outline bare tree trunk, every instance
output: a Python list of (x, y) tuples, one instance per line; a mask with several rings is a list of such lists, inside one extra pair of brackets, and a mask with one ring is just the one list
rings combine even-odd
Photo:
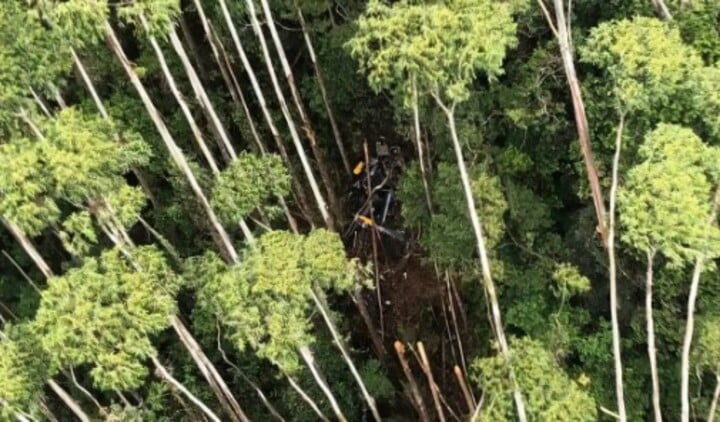
[(616, 148), (613, 162), (612, 181), (610, 200), (609, 222), (607, 240), (607, 246), (609, 261), (610, 283), (610, 306), (612, 329), (614, 363), (615, 369), (615, 382), (618, 411), (618, 417), (621, 422), (627, 421), (626, 411), (624, 397), (624, 387), (622, 369), (620, 334), (617, 312), (618, 307), (617, 300), (617, 273), (615, 257), (615, 210), (618, 179), (618, 171), (622, 142), (622, 135), (624, 124), (624, 115), (621, 117), (616, 139)]
[[(690, 356), (692, 341), (694, 333), (694, 315), (700, 278), (704, 268), (705, 257), (701, 255), (697, 257), (693, 273), (688, 301), (686, 327), (684, 336), (681, 363), (681, 422), (688, 422), (690, 418), (689, 385), (690, 369)], [(714, 195), (711, 215), (709, 219), (709, 224), (715, 224), (717, 217), (717, 211), (720, 204), (720, 187), (717, 187)]]
[(652, 384), (652, 397), (654, 416), (655, 422), (662, 422), (662, 416), (660, 404), (660, 392), (656, 353), (655, 334), (653, 314), (653, 266), (655, 251), (654, 249), (647, 252), (646, 287), (645, 297), (646, 315), (646, 323), (648, 346), (648, 353), (650, 365)]
[(5, 226), (11, 234), (19, 243), (37, 267), (46, 278), (52, 277), (53, 273), (46, 261), (42, 257), (30, 240), (19, 227), (4, 217), (0, 217), (0, 218)]
[(152, 360), (156, 368), (158, 376), (172, 386), (181, 392), (191, 401), (196, 405), (214, 422), (221, 422), (218, 416), (205, 404), (188, 390), (183, 384), (173, 377), (167, 369), (161, 364), (157, 358), (153, 357)]
[(415, 141), (418, 154), (418, 157), (426, 203), (428, 210), (430, 216), (433, 212), (432, 200), (425, 163), (423, 148), (423, 143), (421, 138), (421, 134), (419, 118), (419, 109), (417, 88), (415, 76), (413, 76), (412, 84), (413, 96), (413, 101), (412, 105), (415, 135)]
[(190, 54), (193, 58), (201, 74), (206, 74), (208, 73), (198, 53), (198, 49), (194, 39), (193, 38), (189, 28), (184, 14), (180, 14), (178, 21), (183, 38), (187, 44)]
[(718, 401), (720, 398), (720, 376), (716, 376), (716, 386), (714, 390), (713, 397), (710, 408), (707, 418), (707, 422), (713, 422), (714, 420), (717, 409)]
[(172, 325), (178, 336), (183, 344), (190, 353), (196, 364), (210, 384), (227, 413), (234, 421), (240, 421), (247, 422), (249, 419), (244, 412), (234, 397), (229, 388), (215, 367), (205, 354), (200, 346), (179, 317), (173, 316), (171, 320)]
[[(342, 215), (342, 208), (340, 204), (328, 166), (328, 161), (322, 148), (318, 145), (315, 131), (303, 103), (296, 85), (294, 76), (281, 43), (270, 7), (267, 0), (260, 0), (267, 26), (270, 32), (280, 64), (289, 87), (293, 101), (300, 116), (303, 129), (308, 140), (321, 177), (333, 216), (331, 223), (325, 222), (330, 229), (335, 229), (335, 222), (341, 221)], [(264, 38), (259, 25), (256, 25), (257, 34), (259, 38)], [(250, 4), (254, 7), (253, 0), (245, 0)], [(250, 17), (257, 22), (257, 19), (254, 14)], [(270, 64), (269, 55), (266, 60)], [(277, 93), (282, 93), (278, 89)]]
[(319, 371), (317, 367), (312, 353), (307, 346), (302, 346), (299, 350), (300, 354), (305, 361), (313, 376), (316, 382), (323, 392), (328, 400), (336, 416), (340, 422), (346, 422), (347, 420), (343, 414), (329, 386)]
[(368, 391), (348, 352), (338, 331), (327, 310), (327, 304), (321, 292), (321, 298), (315, 291), (311, 291), (312, 297), (324, 320), (331, 333), (334, 340), (344, 359), (361, 390), (362, 394), (370, 409), (376, 421), (380, 422), (381, 418), (377, 409), (375, 401)]
[[(266, 122), (272, 134), (281, 155), (289, 170), (292, 171), (293, 167), (282, 141), (278, 130), (269, 111), (264, 94), (257, 80), (257, 78), (245, 52), (234, 24), (231, 19), (225, 0), (220, 0), (220, 3), (224, 17), (239, 56), (250, 81)], [(290, 177), (296, 192), (301, 209), (309, 209), (308, 202), (303, 188), (297, 177)], [(199, 10), (202, 8), (199, 0), (194, 1)]]
[(304, 17), (300, 8), (295, 4), (304, 38), (316, 76), (321, 95), (325, 106), (336, 143), (347, 175), (351, 175), (351, 168), (338, 126), (333, 113), (327, 93), (324, 81), (320, 67), (316, 59), (316, 55)]
[[(175, 80), (168, 66), (163, 53), (155, 37), (149, 36), (150, 43), (154, 51), (169, 87), (189, 125), (200, 150), (208, 163), (214, 175), (217, 176), (220, 172), (219, 168), (203, 137), (200, 129), (197, 124), (187, 103), (176, 85)], [(145, 17), (141, 15), (141, 21), (145, 30), (149, 35), (149, 28)]]
[(173, 139), (149, 96), (126, 56), (110, 24), (105, 22), (106, 40), (108, 46), (118, 58), (142, 100), (149, 114), (160, 134), (171, 156), (187, 179), (192, 190), (210, 219), (211, 224), (218, 237), (218, 245), (230, 261), (234, 263), (238, 261), (238, 255), (227, 233), (209, 203), (190, 167), (185, 157)]
[[(606, 212), (596, 166), (595, 167), (591, 146), (589, 128), (581, 91), (575, 68), (568, 25), (566, 21), (563, 0), (554, 0), (554, 6), (557, 24), (556, 32), (566, 77), (570, 90), (578, 135), (581, 149), (594, 204), (598, 226), (598, 230), (601, 236), (603, 245), (607, 245), (607, 230), (605, 218)], [(538, 0), (544, 9), (543, 0)], [(553, 29), (552, 22), (549, 23)]]
[(301, 397), (313, 410), (317, 414), (320, 419), (325, 422), (329, 422), (329, 419), (324, 415), (315, 402), (299, 385), (291, 376), (285, 374), (291, 386)]
[(85, 413), (77, 402), (70, 396), (68, 392), (61, 387), (54, 381), (50, 379), (46, 381), (50, 387), (60, 398), (71, 410), (78, 418), (80, 420), (83, 422), (90, 422), (89, 416)]
[(505, 359), (513, 386), (513, 397), (520, 422), (526, 422), (527, 419), (524, 400), (514, 374), (510, 360), (509, 348), (504, 329), (495, 285), (492, 278), (489, 260), (482, 231), (481, 223), (478, 216), (469, 176), (466, 168), (460, 143), (457, 133), (454, 115), (454, 108), (447, 108), (436, 95), (435, 97), (437, 102), (441, 109), (445, 112), (448, 122), (468, 209), (476, 240), (481, 263), (483, 278), (483, 284), (488, 297), (492, 320), (492, 325), (500, 347), (500, 351)]
[[(270, 55), (269, 49), (266, 42), (257, 19), (254, 5), (252, 0), (246, 0), (247, 12), (260, 43), (261, 49), (275, 93), (279, 103), (297, 153), (299, 157), (317, 204), (326, 226), (332, 230), (335, 230), (335, 223), (329, 211), (325, 200), (319, 188), (308, 159), (303, 147), (294, 122), (278, 80)], [(220, 0), (224, 13), (227, 11), (225, 4), (225, 0)]]
[(670, 12), (664, 0), (651, 0), (653, 4), (662, 17), (666, 20), (669, 21), (673, 20), (672, 14)]
[(219, 136), (221, 141), (221, 145), (229, 155), (231, 161), (236, 159), (236, 154), (228, 135), (213, 106), (205, 89), (188, 57), (182, 44), (174, 28), (171, 28), (169, 34), (170, 43), (178, 56), (190, 81), (194, 93), (199, 102), (203, 111)]

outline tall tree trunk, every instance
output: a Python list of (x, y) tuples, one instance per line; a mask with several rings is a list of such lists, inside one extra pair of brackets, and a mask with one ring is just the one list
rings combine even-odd
[[(150, 43), (154, 51), (169, 87), (172, 93), (179, 105), (184, 116), (190, 127), (197, 144), (215, 176), (219, 174), (220, 170), (202, 135), (201, 131), (197, 124), (187, 103), (178, 89), (174, 78), (168, 66), (163, 53), (155, 37), (149, 36)], [(141, 21), (145, 30), (149, 35), (149, 28), (145, 17), (141, 15)]]
[(61, 400), (64, 404), (68, 406), (78, 419), (83, 422), (90, 422), (90, 418), (83, 410), (77, 402), (71, 397), (67, 391), (66, 391), (53, 380), (49, 379), (47, 383), (53, 391)]
[(351, 168), (338, 126), (334, 116), (323, 78), (320, 66), (317, 62), (314, 48), (310, 36), (309, 31), (300, 7), (295, 4), (304, 38), (316, 76), (318, 82), (318, 86), (325, 106), (336, 143), (347, 175), (351, 175)]
[(187, 179), (192, 190), (210, 219), (211, 225), (217, 235), (217, 242), (220, 249), (232, 263), (238, 262), (238, 255), (227, 233), (209, 203), (190, 167), (185, 157), (170, 134), (164, 122), (126, 56), (110, 24), (105, 21), (106, 39), (108, 46), (118, 58), (131, 81), (141, 98), (148, 112), (163, 140), (171, 156)]
[(328, 400), (336, 416), (340, 422), (346, 422), (347, 420), (341, 410), (331, 390), (326, 381), (319, 371), (312, 353), (307, 346), (302, 346), (299, 350), (300, 354), (311, 372), (316, 382), (323, 392)]
[(170, 385), (181, 392), (191, 401), (197, 406), (214, 422), (221, 422), (218, 416), (204, 403), (187, 389), (183, 384), (173, 377), (167, 369), (160, 362), (157, 358), (153, 357), (152, 360), (156, 368), (158, 376)]
[(333, 338), (352, 374), (359, 386), (363, 396), (369, 407), (376, 421), (380, 422), (381, 420), (375, 401), (368, 391), (348, 352), (338, 331), (327, 310), (327, 304), (321, 292), (319, 295), (315, 291), (311, 291), (312, 297), (324, 320), (331, 333)]
[[(241, 107), (244, 112), (251, 130), (254, 141), (260, 153), (264, 155), (267, 149), (258, 134), (257, 129), (242, 92), (222, 46), (212, 30), (205, 16), (204, 11), (200, 5), (198, 11), (203, 28), (218, 66), (236, 107)], [(278, 199), (285, 214), (289, 225), (294, 231), (297, 231), (297, 224), (295, 219), (292, 215), (288, 206), (284, 198), (280, 197)], [(218, 43), (223, 54), (224, 62), (221, 58)]]
[(421, 393), (417, 383), (413, 375), (406, 357), (405, 356), (405, 347), (403, 343), (399, 341), (394, 341), (394, 347), (404, 373), (407, 380), (413, 405), (418, 413), (419, 418), (421, 422), (429, 422), (430, 419)]
[(618, 308), (617, 297), (617, 273), (615, 257), (615, 212), (616, 198), (618, 183), (618, 171), (622, 142), (622, 134), (624, 126), (624, 114), (620, 119), (620, 123), (617, 131), (615, 153), (613, 163), (611, 192), (610, 193), (610, 201), (609, 222), (607, 240), (607, 246), (609, 262), (610, 282), (610, 306), (612, 329), (613, 352), (614, 358), (616, 395), (619, 420), (623, 422), (627, 421), (626, 411), (624, 397), (624, 387), (622, 370), (621, 349), (619, 324), (617, 312)]
[(291, 386), (301, 397), (313, 410), (323, 422), (329, 422), (329, 420), (322, 412), (319, 407), (315, 402), (301, 387), (289, 374), (285, 374)]
[[(689, 385), (690, 369), (690, 356), (692, 341), (694, 333), (694, 316), (700, 277), (704, 269), (705, 256), (701, 255), (697, 257), (693, 273), (688, 301), (687, 312), (686, 327), (684, 336), (681, 363), (681, 422), (688, 422), (690, 418)], [(717, 187), (714, 195), (711, 215), (709, 219), (709, 224), (716, 224), (718, 207), (720, 206), (720, 187)]]
[[(300, 160), (321, 214), (326, 226), (334, 230), (334, 222), (329, 211), (324, 198), (319, 188), (308, 159), (301, 142), (294, 122), (281, 89), (270, 55), (267, 45), (263, 36), (256, 17), (255, 10), (252, 0), (246, 0), (249, 15), (259, 41), (263, 55), (275, 93), (280, 105), (281, 110), (289, 130), (295, 148)], [(225, 5), (225, 0), (220, 0), (224, 13), (228, 11)], [(227, 15), (229, 20), (229, 12)], [(239, 43), (239, 39), (235, 42)]]
[[(271, 115), (263, 92), (258, 82), (257, 78), (245, 52), (234, 24), (231, 18), (225, 0), (220, 0), (220, 3), (224, 18), (229, 30), (240, 59), (250, 81), (266, 122), (276, 143), (279, 152), (289, 170), (292, 172), (293, 166), (284, 146), (278, 130)], [(306, 210), (310, 209), (308, 201), (303, 187), (297, 177), (290, 177), (297, 195), (300, 208)], [(195, 3), (199, 10), (202, 8), (199, 0), (196, 0)]]
[(213, 106), (205, 89), (188, 57), (182, 44), (174, 28), (171, 28), (169, 34), (170, 43), (178, 56), (189, 79), (194, 93), (199, 102), (204, 113), (205, 114), (220, 138), (222, 146), (229, 155), (232, 161), (237, 158), (236, 154), (228, 135)]
[[(269, 4), (267, 0), (260, 0), (267, 26), (270, 32), (281, 67), (290, 90), (293, 101), (302, 121), (302, 126), (309, 143), (321, 177), (333, 216), (332, 223), (326, 223), (330, 229), (334, 229), (334, 223), (342, 220), (342, 209), (328, 166), (328, 161), (322, 148), (318, 145), (316, 133), (299, 93), (292, 70), (289, 64), (277, 30)], [(246, 0), (247, 6), (252, 6), (250, 18), (257, 23), (257, 18), (254, 13), (254, 0)], [(259, 38), (264, 38), (259, 24), (256, 24), (256, 30)], [(265, 58), (270, 65), (269, 54)], [(283, 91), (277, 90), (278, 94)]]
[(419, 118), (419, 108), (417, 88), (415, 76), (413, 74), (412, 86), (413, 96), (412, 103), (416, 148), (418, 153), (418, 157), (426, 203), (428, 209), (429, 215), (433, 215), (433, 210), (431, 193), (429, 185), (427, 172), (425, 167), (425, 163)]
[(658, 12), (662, 17), (664, 19), (668, 21), (674, 20), (673, 19), (672, 15), (670, 12), (664, 0), (652, 0), (653, 5), (654, 5)]
[(655, 422), (662, 422), (662, 416), (660, 404), (660, 392), (656, 353), (655, 334), (653, 314), (653, 266), (655, 251), (654, 249), (647, 252), (646, 287), (645, 296), (646, 318), (646, 323), (648, 347), (648, 353), (650, 365), (652, 385), (652, 399), (654, 415)]
[(482, 231), (480, 220), (478, 216), (469, 176), (464, 161), (461, 144), (458, 138), (454, 114), (454, 106), (448, 109), (435, 94), (435, 99), (440, 107), (446, 114), (461, 178), (464, 193), (473, 229), (476, 238), (478, 251), (481, 263), (484, 289), (487, 293), (492, 317), (492, 325), (500, 347), (500, 351), (506, 361), (513, 386), (513, 396), (519, 420), (523, 422), (527, 420), (524, 400), (516, 379), (510, 358), (509, 348), (504, 329), (495, 285), (492, 278), (489, 260)]
[(598, 226), (598, 230), (601, 236), (603, 245), (607, 245), (606, 213), (597, 170), (594, 162), (590, 139), (589, 127), (579, 82), (576, 72), (568, 25), (565, 16), (563, 0), (554, 0), (554, 4), (557, 26), (556, 33), (560, 49), (563, 65), (570, 90), (578, 135), (581, 149), (594, 204)]

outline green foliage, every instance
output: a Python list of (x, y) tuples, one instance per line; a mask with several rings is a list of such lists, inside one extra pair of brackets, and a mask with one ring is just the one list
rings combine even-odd
[(352, 54), (360, 63), (360, 70), (367, 73), (370, 85), (375, 91), (395, 86), (404, 95), (406, 107), (410, 104), (413, 80), (423, 90), (428, 90), (454, 103), (466, 100), (469, 96), (469, 86), (478, 70), (483, 70), (491, 80), (502, 73), (502, 62), (507, 50), (516, 44), (515, 25), (512, 19), (513, 3), (484, 0), (477, 1), (453, 0), (448, 2), (425, 4), (416, 4), (404, 1), (389, 6), (379, 1), (370, 1), (364, 14), (357, 20), (358, 32), (347, 44)]
[(720, 244), (720, 230), (707, 224), (712, 205), (711, 191), (714, 185), (708, 177), (709, 171), (716, 172), (720, 162), (718, 152), (708, 147), (689, 129), (671, 125), (659, 125), (657, 129), (648, 134), (639, 152), (644, 161), (630, 170), (625, 184), (619, 194), (620, 220), (624, 228), (621, 237), (624, 241), (643, 252), (658, 251), (667, 257), (671, 264), (680, 265), (693, 261), (700, 254), (715, 254)]
[(199, 305), (208, 309), (227, 327), (226, 334), (239, 351), (251, 346), (260, 357), (266, 358), (287, 372), (297, 372), (301, 367), (296, 349), (314, 342), (309, 319), (315, 305), (311, 296), (314, 287), (325, 290), (348, 291), (359, 280), (355, 262), (346, 260), (343, 246), (336, 234), (319, 229), (306, 236), (295, 235), (279, 231), (268, 232), (258, 239), (257, 244), (244, 252), (241, 262), (233, 268), (223, 268), (216, 257), (205, 257), (200, 265), (205, 273), (205, 281), (199, 292)]
[(246, 217), (256, 208), (266, 208), (265, 203), (279, 197), (285, 197), (290, 192), (290, 177), (279, 156), (272, 154), (261, 156), (242, 152), (218, 177), (218, 181), (213, 188), (211, 201), (214, 208), (225, 221), (234, 222)]
[(168, 327), (176, 309), (175, 296), (182, 282), (170, 269), (163, 256), (154, 246), (143, 246), (128, 251), (130, 257), (116, 249), (105, 252), (98, 258), (86, 258), (82, 267), (72, 269), (62, 276), (50, 279), (47, 290), (43, 292), (42, 299), (34, 324), (38, 331), (43, 348), (51, 358), (53, 367), (64, 368), (89, 364), (93, 366), (91, 373), (95, 384), (103, 390), (136, 388), (148, 374), (143, 361), (156, 353), (149, 337)]
[(37, 339), (29, 326), (24, 324), (5, 328), (5, 332), (0, 334), (0, 380), (0, 399), (4, 402), (0, 407), (0, 417), (4, 420), (10, 420), (14, 418), (16, 411), (36, 413), (38, 400), (41, 396), (43, 384), (47, 375), (47, 367), (43, 359), (43, 354), (39, 352)]
[(581, 60), (603, 68), (611, 80), (618, 110), (625, 112), (647, 109), (654, 104), (666, 104), (672, 101), (672, 97), (689, 77), (702, 63), (694, 50), (683, 43), (678, 30), (667, 23), (653, 18), (637, 17), (631, 20), (624, 20), (602, 23), (592, 30), (587, 42), (581, 49)]
[(491, 420), (515, 420), (511, 381), (507, 373), (509, 363), (514, 369), (519, 386), (524, 395), (528, 416), (531, 420), (550, 421), (594, 421), (597, 417), (596, 402), (573, 380), (568, 377), (554, 359), (553, 355), (548, 352), (538, 342), (527, 338), (512, 341), (511, 354), (509, 362), (499, 355), (492, 357), (477, 359), (472, 363), (470, 377), (484, 392), (486, 405), (481, 411), (481, 418)]
[[(419, 178), (419, 172), (411, 168), (401, 182), (398, 195), (403, 204), (402, 210), (406, 225), (423, 229), (424, 235), (420, 240), (422, 245), (427, 249), (432, 260), (444, 267), (458, 268), (473, 261), (474, 257), (476, 240), (472, 231), (467, 229), (468, 212), (457, 170), (455, 165), (441, 162), (433, 179), (431, 190), (436, 212), (430, 217), (422, 210), (426, 207)], [(478, 168), (472, 168), (471, 173), (471, 184), (479, 216), (483, 224), (483, 231), (488, 249), (495, 247), (504, 235), (505, 227), (503, 216), (507, 206), (498, 178), (489, 175)]]

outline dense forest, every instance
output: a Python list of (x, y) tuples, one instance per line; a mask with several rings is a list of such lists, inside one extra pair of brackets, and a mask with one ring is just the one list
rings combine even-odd
[(1, 0), (0, 13), (0, 420), (17, 421), (504, 421), (713, 421), (720, 401), (720, 268), (720, 2), (711, 0), (58, 0)]

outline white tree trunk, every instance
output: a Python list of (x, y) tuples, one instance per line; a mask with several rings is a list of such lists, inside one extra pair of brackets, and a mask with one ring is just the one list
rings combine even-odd
[(657, 365), (654, 322), (653, 313), (653, 266), (655, 251), (651, 250), (647, 255), (646, 286), (645, 298), (646, 316), (646, 324), (648, 347), (648, 353), (651, 373), (652, 389), (652, 399), (654, 415), (655, 422), (662, 422), (662, 416), (660, 402), (660, 395), (659, 378)]
[(181, 392), (191, 401), (197, 406), (214, 422), (221, 422), (220, 418), (205, 404), (188, 390), (183, 384), (173, 377), (167, 369), (161, 364), (157, 358), (153, 357), (152, 360), (157, 370), (159, 377)]
[[(686, 327), (684, 336), (681, 363), (681, 422), (688, 422), (690, 418), (689, 385), (690, 371), (690, 356), (692, 341), (694, 333), (694, 315), (700, 278), (704, 268), (704, 256), (700, 255), (697, 259), (694, 267), (688, 301)], [(720, 204), (720, 187), (717, 187), (714, 195), (711, 215), (708, 220), (709, 224), (715, 224), (717, 217), (717, 211)]]
[[(334, 228), (334, 223), (331, 217), (325, 200), (320, 190), (301, 142), (294, 122), (291, 115), (277, 77), (269, 52), (268, 48), (258, 23), (254, 6), (252, 0), (246, 0), (248, 11), (252, 24), (255, 29), (269, 74), (274, 89), (291, 136), (292, 140), (313, 194), (323, 219), (327, 227)], [(228, 21), (228, 25), (234, 27), (230, 19), (225, 0), (220, 0), (223, 11)], [(238, 45), (240, 40), (232, 35)], [(244, 65), (248, 58), (241, 58)]]
[(206, 91), (186, 53), (184, 48), (174, 28), (171, 28), (169, 35), (170, 42), (180, 59), (186, 73), (191, 83), (192, 88), (201, 106), (203, 111), (210, 121), (221, 140), (222, 145), (233, 161), (237, 156), (228, 135), (213, 106)]
[(347, 350), (339, 333), (326, 308), (326, 304), (325, 300), (320, 298), (315, 292), (311, 290), (312, 297), (325, 322), (331, 333), (333, 338), (352, 374), (361, 389), (362, 394), (370, 409), (376, 421), (380, 422), (381, 418), (376, 405), (375, 400), (368, 391)]
[(618, 171), (622, 142), (622, 135), (624, 124), (624, 116), (621, 116), (620, 122), (617, 133), (615, 154), (613, 162), (612, 181), (610, 196), (610, 204), (609, 219), (607, 239), (609, 263), (610, 281), (610, 306), (612, 330), (613, 353), (614, 357), (616, 394), (619, 420), (623, 422), (627, 421), (626, 411), (624, 397), (624, 387), (622, 371), (621, 351), (621, 347), (619, 327), (617, 311), (618, 307), (617, 300), (617, 273), (615, 257), (615, 210), (618, 182)]
[(311, 372), (316, 382), (323, 392), (328, 400), (336, 416), (340, 422), (346, 422), (347, 420), (343, 414), (330, 388), (320, 373), (317, 367), (312, 353), (307, 346), (302, 346), (299, 350), (300, 354)]
[(492, 278), (489, 259), (485, 244), (480, 220), (478, 216), (469, 176), (464, 161), (462, 150), (457, 133), (454, 115), (454, 109), (446, 107), (436, 95), (436, 101), (446, 114), (461, 178), (463, 189), (474, 233), (476, 238), (478, 251), (482, 268), (483, 284), (488, 296), (490, 310), (492, 317), (492, 325), (500, 347), (500, 351), (507, 362), (513, 388), (513, 397), (520, 422), (526, 422), (527, 419), (524, 400), (511, 366), (509, 348), (504, 330), (495, 284)]
[(163, 140), (171, 156), (187, 179), (192, 190), (210, 219), (211, 224), (218, 237), (218, 245), (232, 263), (238, 262), (238, 255), (228, 235), (203, 192), (186, 159), (169, 132), (168, 129), (126, 56), (120, 44), (114, 31), (109, 23), (105, 22), (106, 38), (109, 47), (118, 58), (140, 97)]
[(419, 109), (417, 88), (415, 76), (413, 76), (412, 86), (413, 94), (413, 104), (412, 102), (415, 137), (415, 141), (417, 150), (422, 181), (427, 206), (429, 214), (432, 215), (433, 211), (432, 200), (425, 163), (423, 144), (421, 137), (421, 132), (419, 118)]
[[(200, 150), (208, 163), (214, 175), (217, 176), (220, 172), (218, 166), (207, 145), (187, 103), (183, 97), (177, 86), (174, 78), (168, 66), (163, 53), (155, 37), (149, 36), (150, 43), (154, 51), (169, 87), (189, 125)], [(141, 22), (146, 32), (149, 33), (149, 28), (145, 17), (141, 15)]]
[(720, 398), (720, 376), (716, 376), (716, 386), (714, 390), (713, 397), (710, 408), (707, 418), (707, 422), (713, 422), (714, 420), (717, 409), (718, 401)]
[(320, 67), (316, 59), (316, 55), (304, 17), (300, 8), (296, 6), (298, 15), (306, 45), (314, 68), (320, 91), (325, 106), (336, 143), (347, 175), (351, 175), (351, 168), (338, 126), (333, 113), (327, 93)]

